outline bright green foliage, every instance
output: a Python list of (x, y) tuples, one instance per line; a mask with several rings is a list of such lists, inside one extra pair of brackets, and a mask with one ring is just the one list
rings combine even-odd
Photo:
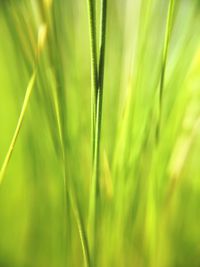
[(200, 181), (200, 137), (200, 8), (198, 0), (118, 0), (114, 1), (98, 0), (0, 0), (0, 187), (0, 267), (77, 267), (81, 266), (94, 267), (200, 267)]

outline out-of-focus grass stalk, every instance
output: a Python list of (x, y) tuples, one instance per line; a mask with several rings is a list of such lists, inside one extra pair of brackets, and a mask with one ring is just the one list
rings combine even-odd
[(29, 102), (31, 94), (33, 90), (35, 83), (37, 70), (39, 58), (44, 46), (46, 37), (46, 25), (42, 25), (39, 27), (38, 36), (38, 40), (36, 52), (36, 60), (32, 75), (29, 81), (25, 95), (20, 114), (15, 131), (14, 132), (10, 145), (3, 163), (2, 167), (0, 171), (0, 184), (1, 184), (5, 174), (7, 167), (17, 140), (25, 115)]
[(91, 265), (90, 255), (88, 241), (87, 236), (81, 215), (79, 205), (78, 207), (78, 203), (75, 197), (74, 191), (71, 189), (69, 193), (69, 196), (72, 209), (73, 212), (75, 217), (78, 229), (81, 242), (81, 244), (83, 252), (84, 259), (85, 265), (86, 267), (90, 267)]
[(90, 267), (90, 260), (89, 247), (86, 232), (81, 215), (80, 209), (78, 205), (72, 185), (70, 187), (68, 180), (67, 181), (68, 172), (66, 162), (66, 153), (65, 149), (63, 131), (62, 132), (61, 118), (58, 97), (57, 93), (55, 91), (54, 96), (54, 101), (58, 127), (62, 156), (64, 171), (64, 186), (65, 201), (64, 205), (66, 209), (67, 198), (68, 200), (69, 198), (70, 203), (75, 219), (77, 225), (81, 243), (84, 259), (85, 265), (86, 267)]
[(164, 43), (162, 55), (162, 60), (161, 75), (159, 89), (159, 110), (157, 127), (156, 132), (156, 138), (157, 142), (159, 140), (161, 123), (162, 117), (162, 108), (163, 96), (163, 92), (165, 84), (165, 80), (166, 70), (167, 60), (169, 47), (173, 21), (174, 7), (175, 1), (173, 0), (169, 0), (168, 12), (167, 16), (166, 27)]
[[(67, 131), (65, 123), (66, 118), (65, 101), (62, 100), (66, 98), (65, 91), (65, 87), (62, 75), (63, 69), (61, 68), (53, 68), (54, 70), (56, 86), (55, 90), (53, 90), (53, 99), (54, 103), (57, 122), (59, 139), (60, 139), (60, 148), (62, 161), (63, 175), (64, 201), (64, 224), (69, 223), (68, 230), (71, 231), (70, 207), (73, 213), (78, 230), (82, 249), (85, 267), (90, 267), (90, 259), (88, 242), (85, 228), (81, 214), (81, 212), (76, 195), (75, 190), (74, 192), (73, 184), (69, 178), (70, 177), (69, 170), (67, 154), (66, 141)], [(52, 48), (52, 55), (55, 51), (57, 52), (57, 47), (59, 47), (58, 40), (56, 37), (56, 31), (57, 31), (56, 27), (57, 25), (56, 16), (61, 14), (56, 14), (57, 8), (56, 10), (56, 3), (54, 7), (55, 8), (54, 13), (51, 18), (53, 25), (51, 28), (52, 32), (50, 32), (51, 36), (51, 41), (53, 41)], [(55, 54), (54, 60), (51, 62), (54, 67), (55, 61), (56, 58), (56, 64), (61, 65), (59, 54), (57, 54)], [(70, 264), (70, 261), (65, 262), (66, 265)], [(66, 238), (66, 233), (64, 233), (64, 237)]]
[(96, 249), (95, 249), (96, 215), (96, 211), (98, 192), (99, 179), (100, 155), (101, 128), (102, 116), (103, 91), (104, 87), (104, 67), (105, 55), (106, 33), (107, 10), (107, 0), (102, 0), (101, 5), (100, 28), (100, 36), (99, 59), (98, 82), (97, 99), (96, 108), (95, 131), (94, 153), (93, 170), (92, 183), (91, 194), (89, 214), (90, 232), (90, 236), (91, 248), (93, 251), (93, 259), (95, 263), (95, 254)]
[(94, 160), (94, 156), (95, 136), (95, 129), (96, 111), (97, 101), (98, 81), (98, 77), (97, 48), (96, 24), (96, 0), (87, 0), (88, 4), (88, 13), (89, 23), (90, 39), (91, 59), (91, 77), (92, 81), (91, 100), (91, 127), (92, 147), (92, 160)]

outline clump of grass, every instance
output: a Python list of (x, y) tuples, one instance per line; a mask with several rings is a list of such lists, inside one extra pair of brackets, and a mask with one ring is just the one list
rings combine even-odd
[[(0, 266), (88, 266), (122, 266), (145, 267), (198, 266), (199, 215), (200, 191), (198, 162), (200, 143), (198, 137), (200, 133), (199, 120), (200, 113), (199, 74), (200, 29), (199, 8), (195, 1), (173, 1), (147, 0), (123, 1), (90, 0), (86, 1), (41, 0), (19, 1), (10, 0), (0, 3), (0, 31), (2, 38), (0, 45), (0, 80), (1, 84), (0, 97), (0, 158), (3, 163), (0, 175), (0, 214)], [(11, 143), (8, 137), (12, 134), (16, 118), (18, 122)], [(28, 85), (24, 98), (24, 89), (28, 80)], [(6, 172), (9, 179), (2, 180)], [(8, 151), (4, 160), (4, 151)], [(40, 33), (37, 41), (38, 29)]]

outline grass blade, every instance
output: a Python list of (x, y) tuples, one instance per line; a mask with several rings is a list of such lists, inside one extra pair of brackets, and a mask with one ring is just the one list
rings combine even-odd
[(100, 53), (99, 64), (98, 81), (99, 81), (97, 93), (96, 119), (95, 120), (95, 132), (94, 153), (94, 157), (93, 174), (90, 204), (89, 217), (90, 228), (91, 234), (90, 239), (91, 237), (91, 248), (93, 251), (94, 256), (95, 254), (95, 249), (96, 215), (96, 211), (98, 192), (99, 177), (100, 157), (100, 149), (101, 133), (102, 111), (103, 96), (104, 82), (104, 67), (105, 55), (106, 33), (107, 10), (107, 0), (102, 0), (101, 6), (100, 37)]
[(91, 100), (91, 125), (92, 145), (92, 158), (94, 161), (95, 132), (96, 109), (97, 103), (98, 80), (98, 77), (97, 48), (96, 25), (96, 0), (88, 0), (88, 12), (89, 22), (90, 40), (91, 60), (91, 77), (92, 81)]
[(171, 35), (173, 18), (174, 8), (175, 1), (173, 0), (169, 0), (168, 12), (167, 16), (166, 27), (164, 43), (162, 57), (162, 64), (160, 81), (159, 90), (159, 107), (158, 122), (156, 132), (156, 138), (157, 142), (159, 140), (161, 123), (162, 115), (162, 108), (163, 96), (163, 92), (165, 84), (165, 80), (166, 70), (167, 60), (169, 48), (170, 40)]
[(13, 136), (7, 153), (3, 163), (2, 167), (0, 171), (0, 184), (2, 183), (5, 173), (6, 170), (10, 159), (19, 134), (24, 118), (30, 98), (35, 82), (36, 78), (36, 69), (33, 73), (29, 82), (28, 85), (24, 99), (21, 111), (17, 124), (15, 131)]

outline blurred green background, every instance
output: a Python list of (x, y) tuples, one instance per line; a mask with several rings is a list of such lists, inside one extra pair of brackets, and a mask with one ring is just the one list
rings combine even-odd
[[(200, 167), (199, 163), (200, 153), (200, 9), (199, 1), (191, 0), (175, 0), (173, 24), (166, 69), (166, 74), (163, 97), (163, 108), (159, 144), (155, 140), (158, 111), (158, 90), (160, 78), (168, 6), (169, 0), (117, 0), (108, 2), (105, 69), (100, 170), (100, 204), (97, 211), (98, 220), (97, 233), (97, 258), (95, 266), (108, 267), (126, 266), (135, 267), (200, 267)], [(38, 64), (36, 79), (20, 132), (10, 161), (0, 188), (0, 267), (73, 267), (84, 266), (84, 261), (76, 218), (73, 208), (66, 196), (66, 188), (74, 193), (87, 237), (88, 211), (92, 172), (91, 155), (91, 92), (90, 50), (87, 0), (0, 0), (0, 163), (2, 165), (10, 144), (19, 116), (28, 84), (34, 70), (34, 65)], [(60, 141), (58, 114), (60, 114), (60, 121), (64, 145)], [(99, 21), (100, 1), (97, 1), (97, 22)], [(64, 167), (62, 157), (62, 144), (66, 153)], [(63, 172), (67, 172), (67, 185), (63, 183)], [(41, 46), (41, 52), (37, 54), (38, 46)], [(42, 32), (46, 28), (46, 39)]]

